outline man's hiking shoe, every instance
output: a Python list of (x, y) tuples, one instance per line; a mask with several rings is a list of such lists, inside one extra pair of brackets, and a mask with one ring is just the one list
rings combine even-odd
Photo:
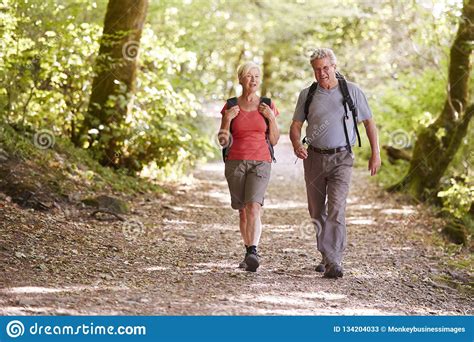
[(320, 262), (322, 263), (320, 263), (315, 267), (315, 271), (320, 273), (324, 273), (325, 271), (325, 267), (324, 263)]
[(329, 264), (325, 267), (326, 269), (324, 273), (324, 277), (327, 278), (334, 278), (332, 279), (342, 278), (343, 276), (343, 270), (341, 266), (333, 263), (334, 264)]
[(246, 265), (246, 269), (244, 270), (251, 272), (256, 272), (256, 271), (259, 266), (259, 258), (257, 253), (255, 249), (254, 251), (251, 251), (247, 256), (245, 260)]
[(324, 273), (326, 269), (325, 265), (326, 263), (325, 259), (323, 256), (319, 264), (315, 267), (315, 271), (320, 273)]

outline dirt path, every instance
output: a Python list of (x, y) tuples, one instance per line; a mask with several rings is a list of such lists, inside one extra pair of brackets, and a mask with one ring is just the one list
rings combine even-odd
[(99, 222), (88, 217), (84, 209), (70, 209), (51, 214), (37, 213), (20, 209), (9, 203), (1, 202), (0, 210), (0, 315), (45, 314), (244, 315), (297, 315), (474, 314), (474, 302), (465, 285), (472, 277), (472, 273), (450, 270), (450, 262), (463, 262), (464, 252), (452, 245), (447, 253), (432, 226), (440, 225), (426, 209), (399, 204), (395, 197), (383, 193), (367, 180), (367, 173), (363, 170), (355, 170), (348, 206), (348, 246), (344, 262), (345, 276), (338, 280), (324, 279), (313, 270), (319, 258), (315, 248), (315, 234), (307, 213), (301, 160), (296, 165), (288, 141), (282, 141), (277, 148), (278, 163), (274, 165), (263, 217), (264, 229), (260, 248), (262, 266), (255, 275), (235, 268), (243, 256), (243, 249), (238, 230), (238, 215), (229, 207), (229, 197), (221, 163), (207, 164), (195, 172), (193, 181), (180, 185), (169, 195), (141, 195), (133, 200), (134, 210), (127, 222)]

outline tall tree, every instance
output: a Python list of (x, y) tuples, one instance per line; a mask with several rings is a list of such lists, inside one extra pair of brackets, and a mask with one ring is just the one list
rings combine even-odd
[(467, 0), (464, 4), (457, 33), (450, 51), (450, 61), (448, 75), (447, 97), (442, 111), (438, 118), (430, 125), (421, 131), (418, 135), (408, 173), (401, 182), (392, 187), (392, 190), (403, 190), (420, 200), (426, 200), (433, 196), (439, 185), (440, 179), (444, 174), (466, 135), (470, 121), (474, 113), (474, 103), (468, 103), (473, 100), (469, 95), (469, 82), (472, 66), (472, 55), (474, 39), (474, 0)]
[[(125, 121), (126, 116), (131, 107), (134, 94), (139, 45), (148, 7), (148, 0), (109, 0), (104, 22), (104, 26), (99, 53), (96, 63), (96, 75), (93, 82), (88, 111), (82, 124), (80, 137), (87, 137), (89, 144), (98, 154), (101, 163), (105, 165), (117, 165), (118, 161), (117, 152), (124, 137), (119, 136), (119, 128)], [(82, 143), (79, 139), (76, 143)]]

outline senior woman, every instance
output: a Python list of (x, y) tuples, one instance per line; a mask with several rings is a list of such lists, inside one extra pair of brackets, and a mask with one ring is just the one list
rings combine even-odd
[(220, 131), (220, 144), (225, 147), (225, 175), (230, 191), (232, 208), (239, 211), (239, 221), (241, 235), (246, 249), (244, 260), (238, 266), (254, 273), (260, 265), (259, 256), (257, 250), (262, 230), (261, 219), (261, 209), (270, 177), (273, 154), (273, 146), (277, 144), (279, 137), (279, 132), (276, 119), (279, 113), (272, 101), (268, 99), (260, 98), (256, 93), (260, 85), (260, 67), (254, 63), (249, 62), (240, 66), (237, 71), (239, 82), (242, 87), (242, 95), (237, 98), (229, 99), (221, 111), (222, 117)]

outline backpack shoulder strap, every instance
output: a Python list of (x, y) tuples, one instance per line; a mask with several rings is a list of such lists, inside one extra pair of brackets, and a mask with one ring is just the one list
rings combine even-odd
[(272, 103), (271, 98), (265, 97), (261, 97), (260, 100), (261, 103), (264, 103), (267, 104), (270, 108)]
[[(233, 97), (226, 100), (226, 108), (228, 109), (237, 105), (238, 105), (238, 99), (237, 97)], [(232, 131), (232, 120), (230, 123), (230, 131)]]
[[(345, 112), (347, 118), (347, 114), (346, 103), (349, 108), (350, 112), (351, 111), (354, 123), (354, 127), (358, 141), (359, 147), (361, 147), (361, 140), (360, 135), (357, 124), (358, 122), (358, 116), (357, 109), (350, 95), (348, 87), (347, 82), (344, 76), (338, 72), (336, 72), (336, 77), (338, 81), (341, 92), (343, 96), (343, 104)], [(344, 126), (347, 143), (349, 146), (350, 151), (351, 151), (349, 143), (349, 140), (346, 126), (345, 125), (345, 119), (344, 122)]]
[(231, 98), (230, 98), (226, 100), (227, 108), (228, 109), (237, 105), (238, 105), (238, 101), (237, 97), (233, 97)]
[[(237, 105), (238, 105), (238, 101), (237, 97), (233, 97), (226, 100), (226, 108), (228, 109)], [(232, 143), (230, 143), (229, 146), (225, 147), (222, 148), (222, 157), (224, 162), (226, 162), (228, 154), (229, 154)], [(232, 132), (232, 125), (233, 119), (230, 123), (229, 132)]]
[(355, 105), (350, 95), (348, 87), (347, 82), (344, 76), (338, 72), (336, 72), (336, 77), (338, 81), (342, 95), (343, 95), (344, 100), (347, 104), (348, 105), (351, 112), (354, 112), (355, 108)]
[[(266, 135), (266, 140), (269, 150), (271, 158), (273, 162), (277, 162), (276, 161), (274, 154), (274, 149), (269, 140), (269, 123), (268, 119), (265, 118), (265, 121), (267, 126)], [(271, 99), (267, 97), (261, 97), (260, 99), (260, 103), (264, 103), (270, 107), (271, 107), (272, 103)]]
[(317, 88), (318, 84), (317, 82), (313, 82), (310, 87), (305, 101), (304, 108), (305, 120), (307, 120), (307, 117), (309, 112), (309, 108), (313, 98), (313, 96)]
[[(260, 103), (264, 103), (270, 107), (271, 107), (272, 103), (271, 98), (265, 97), (260, 97)], [(265, 118), (265, 121), (267, 125), (267, 133), (269, 129), (269, 124), (268, 119)]]

